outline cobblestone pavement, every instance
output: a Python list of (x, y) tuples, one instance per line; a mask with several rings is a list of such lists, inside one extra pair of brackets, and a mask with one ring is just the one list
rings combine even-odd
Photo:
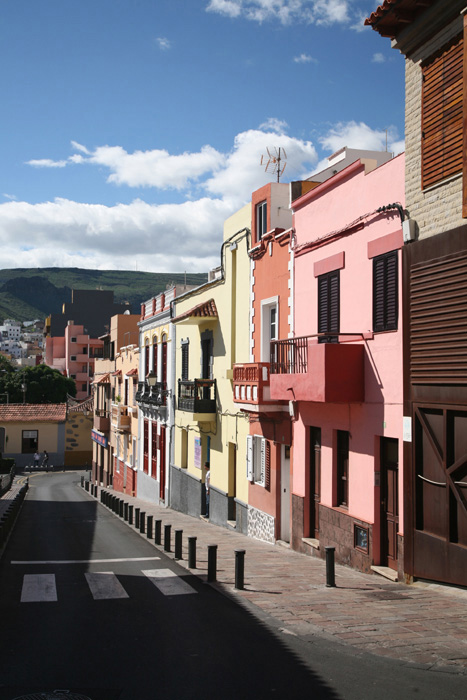
[[(208, 545), (217, 545), (217, 580), (210, 584), (221, 592), (236, 599), (253, 610), (257, 608), (269, 615), (283, 632), (299, 636), (316, 635), (345, 644), (366, 652), (417, 664), (423, 667), (442, 667), (453, 672), (467, 673), (467, 590), (429, 583), (420, 582), (410, 585), (395, 583), (376, 574), (369, 575), (335, 564), (335, 587), (326, 587), (326, 565), (324, 560), (300, 554), (278, 544), (274, 545), (252, 539), (233, 530), (214, 525), (203, 518), (196, 518), (152, 503), (110, 490), (112, 494), (162, 523), (162, 545), (153, 545), (164, 552), (164, 526), (171, 525), (171, 551), (164, 553), (174, 559), (174, 532), (182, 529), (182, 559), (177, 562), (188, 570), (188, 537), (196, 537), (196, 568), (190, 572), (207, 580)], [(235, 589), (235, 550), (245, 550), (244, 590)], [(100, 488), (96, 496), (86, 492), (89, 498), (100, 500)], [(147, 533), (139, 534), (147, 539)]]

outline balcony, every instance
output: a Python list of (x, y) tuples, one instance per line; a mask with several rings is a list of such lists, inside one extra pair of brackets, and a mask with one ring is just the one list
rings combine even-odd
[(364, 401), (364, 362), (365, 348), (362, 343), (350, 342), (362, 340), (362, 334), (339, 334), (338, 341), (345, 337), (346, 342), (317, 342), (319, 336), (309, 336), (276, 341), (271, 341), (271, 365), (270, 388), (271, 399), (336, 403), (360, 403)]
[(271, 410), (273, 404), (279, 402), (271, 400), (270, 387), (270, 362), (259, 362), (257, 363), (251, 363), (235, 364), (233, 370), (233, 380), (234, 402), (241, 405), (240, 407), (244, 410), (256, 411), (267, 410)]
[(196, 379), (191, 381), (178, 379), (178, 410), (193, 413), (193, 419), (201, 422), (213, 420), (216, 414), (217, 392), (216, 379)]
[(165, 407), (167, 404), (167, 397), (169, 393), (165, 382), (156, 382), (149, 379), (143, 382), (138, 382), (138, 388), (135, 397), (136, 402), (140, 404), (149, 404), (158, 407)]
[(120, 404), (112, 404), (111, 413), (111, 422), (112, 428), (118, 432), (130, 432), (131, 424), (131, 415), (129, 414), (128, 407)]
[(102, 433), (108, 433), (110, 428), (110, 416), (108, 411), (104, 409), (96, 409), (94, 416), (94, 426), (93, 424), (94, 429)]

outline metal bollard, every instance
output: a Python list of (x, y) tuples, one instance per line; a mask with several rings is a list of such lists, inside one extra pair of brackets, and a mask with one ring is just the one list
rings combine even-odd
[(172, 525), (168, 524), (164, 526), (164, 551), (169, 552), (171, 551), (171, 526)]
[(81, 487), (83, 487), (84, 482), (84, 478), (85, 477), (81, 476)]
[(85, 489), (88, 493), (89, 491), (89, 481), (85, 481)]
[(178, 560), (182, 559), (182, 542), (183, 530), (179, 529), (175, 531), (175, 552), (174, 557), (177, 561)]
[(243, 590), (244, 586), (244, 568), (245, 550), (235, 550), (235, 588), (239, 590)]
[(124, 513), (124, 507), (125, 503), (123, 499), (120, 499), (120, 503), (119, 514), (120, 517), (123, 517)]
[(334, 559), (335, 547), (329, 546), (325, 546), (326, 566), (326, 587), (336, 587), (335, 578), (335, 566)]
[(145, 512), (141, 512), (140, 515), (140, 527), (139, 529), (141, 534), (144, 534), (145, 530), (146, 514)]
[(124, 514), (123, 516), (125, 521), (128, 521), (128, 505), (129, 505), (126, 501), (124, 504)]
[(197, 537), (191, 535), (188, 539), (188, 568), (196, 568), (196, 547)]
[(147, 520), (146, 529), (147, 539), (152, 539), (153, 535), (153, 518), (152, 514), (147, 516)]
[(217, 571), (217, 545), (208, 545), (208, 567), (207, 578), (208, 582), (216, 581)]
[(160, 519), (156, 519), (155, 522), (155, 544), (161, 545), (161, 526), (162, 522)]
[(134, 507), (133, 505), (129, 505), (128, 521), (131, 526), (133, 523), (133, 513)]
[(135, 528), (138, 529), (139, 529), (140, 525), (140, 514), (141, 510), (139, 507), (135, 507), (134, 514), (135, 512)]

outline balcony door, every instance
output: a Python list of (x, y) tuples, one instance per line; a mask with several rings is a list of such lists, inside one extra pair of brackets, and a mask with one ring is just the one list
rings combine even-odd
[(261, 301), (261, 362), (271, 362), (271, 348), (270, 344), (272, 340), (278, 340), (278, 334), (279, 310), (278, 303), (278, 297)]
[(332, 335), (326, 336), (321, 336), (317, 341), (321, 343), (337, 343), (340, 323), (340, 315), (339, 311), (340, 303), (340, 293), (339, 270), (337, 270), (318, 277), (318, 333), (332, 333)]

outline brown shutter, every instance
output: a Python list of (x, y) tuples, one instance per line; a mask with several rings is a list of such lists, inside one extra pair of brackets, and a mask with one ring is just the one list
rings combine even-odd
[(459, 35), (422, 66), (423, 85), (422, 90), (422, 189), (462, 171), (463, 161), (463, 36)]
[[(340, 320), (339, 311), (340, 302), (339, 283), (339, 271), (334, 271), (318, 277), (318, 333), (324, 333), (329, 332), (338, 333)], [(319, 342), (338, 342), (337, 335), (320, 337)]]
[(467, 251), (454, 256), (430, 260), (413, 265), (411, 270), (410, 287), (410, 373), (411, 384), (438, 385), (467, 385)]
[(378, 332), (392, 330), (397, 330), (398, 322), (398, 261), (397, 252), (390, 253), (373, 259), (373, 328), (374, 332)]

